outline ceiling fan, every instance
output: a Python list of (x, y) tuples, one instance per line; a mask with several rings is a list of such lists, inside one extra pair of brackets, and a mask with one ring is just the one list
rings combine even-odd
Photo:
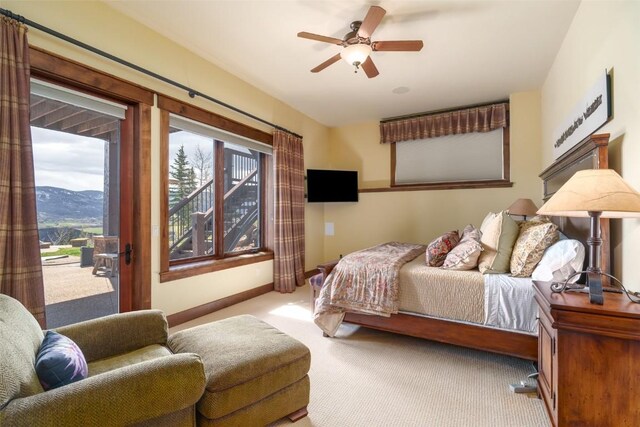
[(296, 36), (304, 38), (339, 45), (343, 47), (342, 51), (311, 70), (314, 74), (321, 71), (336, 62), (341, 58), (355, 67), (355, 73), (361, 67), (369, 79), (375, 77), (380, 73), (370, 57), (371, 51), (420, 51), (424, 43), (420, 40), (382, 41), (371, 41), (371, 35), (380, 23), (386, 12), (383, 8), (376, 6), (371, 6), (363, 21), (353, 21), (350, 26), (352, 31), (346, 34), (343, 39), (339, 39), (306, 32), (299, 32)]

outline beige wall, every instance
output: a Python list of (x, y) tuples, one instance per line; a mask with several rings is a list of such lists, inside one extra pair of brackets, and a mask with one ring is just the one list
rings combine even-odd
[[(541, 170), (540, 143), (540, 92), (534, 91), (511, 95), (511, 178), (514, 184), (511, 188), (450, 190), (361, 193), (359, 203), (325, 203), (325, 222), (334, 223), (335, 236), (325, 236), (324, 256), (328, 260), (349, 252), (385, 241), (394, 240), (421, 243), (426, 243), (446, 231), (453, 229), (461, 229), (470, 222), (478, 227), (487, 212), (505, 209), (517, 198), (531, 198), (540, 206), (541, 182), (537, 176)], [(370, 122), (330, 129), (331, 151), (331, 167), (359, 170), (360, 188), (388, 186), (390, 174), (390, 155), (389, 146), (380, 144), (378, 122)]]
[[(142, 26), (100, 2), (76, 2), (54, 1), (33, 2), (3, 0), (2, 7), (36, 22), (194, 88), (304, 136), (305, 163), (309, 167), (323, 167), (328, 161), (328, 129), (313, 120), (147, 28)], [(272, 282), (272, 262), (270, 261), (166, 283), (159, 283), (159, 261), (160, 253), (159, 236), (153, 235), (151, 254), (144, 254), (145, 262), (152, 262), (152, 305), (170, 314), (177, 312)], [(29, 40), (31, 44), (166, 94), (266, 131), (271, 130), (203, 99), (190, 99), (184, 92), (45, 34), (35, 29), (29, 29)], [(320, 205), (309, 205), (306, 210), (306, 266), (307, 271), (324, 260), (322, 219), (324, 208)], [(159, 226), (159, 111), (154, 107), (152, 116), (152, 226)]]
[[(542, 156), (544, 167), (553, 162), (552, 144), (554, 130), (563, 122), (605, 69), (612, 73), (613, 119), (596, 133), (610, 133), (610, 166), (618, 171), (635, 189), (640, 190), (640, 169), (638, 165), (640, 152), (640, 1), (583, 1), (579, 8), (542, 88)], [(640, 250), (640, 220), (636, 219), (612, 220), (612, 244), (614, 259), (614, 274), (621, 277), (629, 288), (640, 291), (640, 273), (636, 264)]]

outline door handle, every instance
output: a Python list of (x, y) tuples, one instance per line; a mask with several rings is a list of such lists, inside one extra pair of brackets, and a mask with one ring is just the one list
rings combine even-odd
[(132, 246), (129, 242), (125, 245), (125, 249), (124, 252), (120, 252), (119, 254), (120, 256), (124, 255), (125, 259), (125, 263), (126, 265), (130, 265), (132, 260)]

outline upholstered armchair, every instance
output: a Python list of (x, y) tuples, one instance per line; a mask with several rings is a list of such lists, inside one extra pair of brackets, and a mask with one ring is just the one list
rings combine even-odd
[(150, 310), (113, 315), (56, 329), (60, 333), (72, 339), (82, 351), (87, 361), (88, 375), (85, 379), (47, 391), (43, 390), (35, 370), (36, 355), (44, 336), (37, 322), (19, 302), (0, 293), (0, 426), (122, 426), (126, 425), (171, 426), (195, 426), (195, 404), (203, 394), (205, 383), (203, 366), (199, 356), (191, 353), (173, 354), (167, 347), (167, 321), (160, 311)]

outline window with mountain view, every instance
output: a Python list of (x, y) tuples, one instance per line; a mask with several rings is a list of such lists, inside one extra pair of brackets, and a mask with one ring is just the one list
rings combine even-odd
[(264, 247), (263, 237), (264, 203), (263, 184), (264, 166), (270, 157), (271, 147), (220, 130), (195, 121), (171, 114), (169, 118), (167, 153), (168, 166), (167, 189), (168, 200), (166, 229), (169, 259), (171, 263), (182, 263), (206, 258), (218, 259), (240, 254), (255, 252)]
[(120, 186), (119, 173), (121, 137), (121, 124), (127, 107), (46, 82), (33, 79), (31, 83), (30, 112), (38, 223), (44, 283), (47, 327), (55, 327), (119, 312), (118, 240), (120, 229)]

